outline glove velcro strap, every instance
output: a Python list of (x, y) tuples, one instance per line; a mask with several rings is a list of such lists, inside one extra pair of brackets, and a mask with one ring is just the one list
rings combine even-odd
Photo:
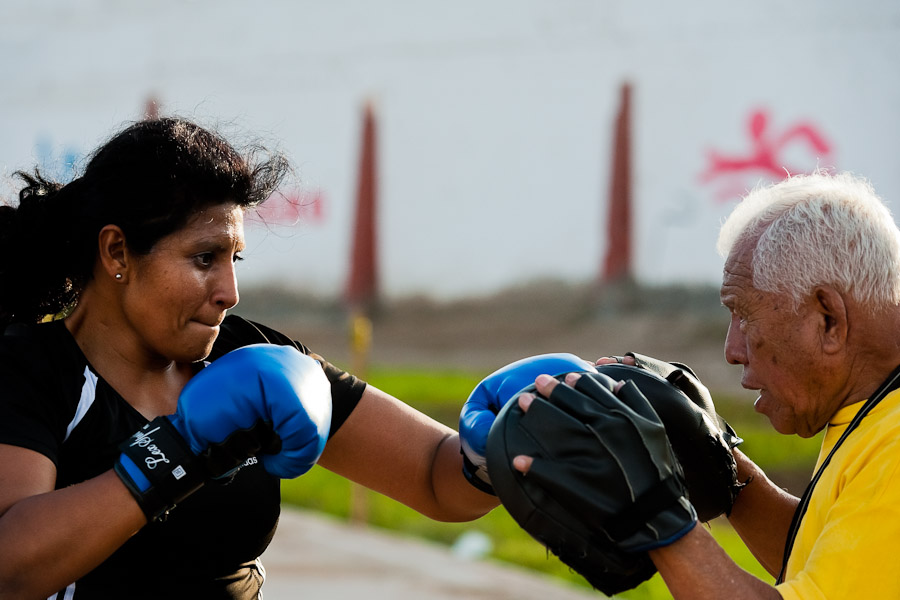
[(487, 470), (484, 468), (480, 468), (473, 463), (468, 457), (465, 452), (461, 449), (461, 454), (463, 458), (463, 472), (468, 482), (477, 489), (485, 493), (496, 496), (496, 492), (488, 479)]
[(208, 477), (202, 463), (192, 452), (182, 437), (166, 417), (158, 417), (143, 427), (118, 447), (122, 454), (114, 466), (115, 471), (135, 498), (149, 521), (160, 519), (178, 503), (201, 487)]
[(212, 443), (200, 454), (210, 477), (217, 478), (231, 476), (249, 457), (264, 454), (276, 454), (282, 450), (282, 441), (270, 422), (259, 418), (252, 426), (245, 429), (238, 430), (228, 435), (222, 442)]
[(681, 483), (675, 477), (669, 477), (658, 482), (639, 497), (630, 505), (604, 523), (604, 529), (615, 542), (619, 543), (636, 533), (655, 517), (662, 512), (677, 503), (684, 494), (684, 490)]

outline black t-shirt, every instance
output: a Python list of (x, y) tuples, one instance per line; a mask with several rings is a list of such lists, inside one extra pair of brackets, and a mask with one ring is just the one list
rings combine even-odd
[[(268, 474), (256, 460), (251, 458), (229, 483), (209, 483), (185, 500), (162, 521), (148, 524), (94, 570), (60, 593), (60, 597), (76, 600), (110, 598), (257, 598), (265, 574), (258, 559), (273, 537), (280, 512), (280, 480)], [(0, 341), (0, 442), (32, 449), (50, 458), (57, 465), (57, 489), (95, 477), (111, 468), (119, 454), (118, 445), (147, 422), (90, 365), (62, 321), (10, 330)], [(255, 343), (291, 345), (319, 360), (332, 386), (333, 409), (331, 435), (338, 429), (357, 404), (367, 384), (336, 367), (283, 334), (231, 314), (223, 323), (209, 362), (236, 348)]]

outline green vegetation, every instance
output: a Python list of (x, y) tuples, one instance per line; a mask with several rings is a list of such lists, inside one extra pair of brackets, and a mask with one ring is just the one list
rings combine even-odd
[[(503, 509), (499, 508), (475, 522), (458, 524), (434, 522), (388, 498), (360, 488), (320, 467), (315, 467), (311, 472), (298, 479), (284, 482), (282, 488), (285, 503), (347, 519), (362, 512), (367, 524), (399, 534), (413, 536), (451, 545), (465, 532), (478, 531), (489, 537), (493, 546), (489, 559), (509, 563), (541, 572), (574, 586), (589, 587), (581, 577), (575, 574), (520, 529)], [(727, 397), (717, 396), (718, 407), (745, 441), (743, 448), (780, 483), (779, 477), (792, 481), (807, 478), (818, 450), (818, 442), (775, 434), (761, 418)], [(404, 399), (420, 410), (455, 428), (460, 406), (482, 375), (460, 372), (382, 370), (375, 368), (368, 375), (368, 380), (374, 385)], [(753, 558), (724, 519), (710, 523), (710, 531), (739, 565), (763, 578), (771, 579)], [(617, 597), (629, 600), (657, 600), (671, 597), (658, 575), (649, 581)]]

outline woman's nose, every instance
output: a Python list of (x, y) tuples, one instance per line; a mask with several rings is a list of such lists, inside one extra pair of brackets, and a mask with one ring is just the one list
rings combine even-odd
[(230, 264), (229, 268), (223, 271), (221, 278), (217, 282), (216, 288), (213, 299), (216, 305), (226, 310), (230, 309), (237, 305), (239, 301), (238, 283), (234, 265)]

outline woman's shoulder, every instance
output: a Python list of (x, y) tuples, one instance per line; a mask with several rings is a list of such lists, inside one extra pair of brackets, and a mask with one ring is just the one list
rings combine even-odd
[(63, 362), (82, 365), (85, 361), (77, 345), (62, 321), (53, 321), (48, 323), (32, 324), (15, 323), (9, 326), (0, 337), (0, 364), (17, 366), (17, 368), (26, 367), (30, 370), (43, 367), (58, 370)]
[(86, 370), (90, 368), (87, 360), (62, 321), (19, 326), (7, 329), (0, 337), (0, 383), (7, 392), (6, 397), (29, 398), (29, 403), (40, 399), (61, 399), (70, 397), (69, 391), (83, 386)]
[(0, 337), (0, 384), (5, 392), (0, 398), (0, 442), (21, 446), (40, 452), (56, 462), (60, 446), (66, 434), (66, 427), (76, 413), (85, 382), (87, 362), (77, 345), (62, 322), (10, 327)]

